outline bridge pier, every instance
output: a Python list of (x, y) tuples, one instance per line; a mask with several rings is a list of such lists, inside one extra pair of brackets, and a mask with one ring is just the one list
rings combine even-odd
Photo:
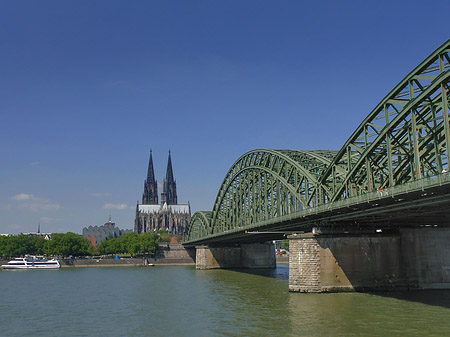
[(401, 229), (394, 233), (352, 234), (345, 233), (331, 234), (316, 234), (310, 233), (289, 236), (289, 241), (291, 255), (289, 261), (289, 291), (296, 292), (330, 292), (423, 289), (450, 289), (450, 228), (440, 227), (415, 228)]
[(249, 244), (242, 244), (230, 246), (215, 247), (203, 246), (196, 246), (196, 269), (214, 269), (225, 268), (235, 269), (244, 268), (276, 268), (275, 249), (273, 243), (253, 243)]

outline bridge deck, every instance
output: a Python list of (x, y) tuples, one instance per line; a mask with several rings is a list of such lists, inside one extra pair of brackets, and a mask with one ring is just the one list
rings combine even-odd
[(445, 226), (450, 218), (450, 173), (444, 173), (440, 175), (426, 178), (401, 185), (363, 195), (341, 200), (312, 209), (309, 209), (242, 227), (211, 235), (206, 238), (195, 241), (188, 241), (183, 244), (187, 246), (192, 246), (204, 244), (261, 242), (269, 240), (281, 239), (292, 232), (310, 231), (314, 228), (327, 230), (334, 229), (341, 231), (347, 229), (382, 229), (404, 227), (427, 226)]

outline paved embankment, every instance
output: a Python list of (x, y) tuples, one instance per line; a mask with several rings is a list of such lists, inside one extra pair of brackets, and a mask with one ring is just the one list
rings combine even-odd
[(61, 268), (92, 267), (132, 267), (139, 266), (147, 264), (162, 265), (195, 265), (192, 259), (187, 259), (153, 258), (147, 258), (147, 262), (142, 258), (123, 258), (119, 259), (111, 258), (77, 258), (73, 259), (61, 259)]
[[(147, 262), (142, 258), (124, 258), (120, 259), (110, 258), (85, 258), (65, 259), (61, 259), (61, 264), (62, 268), (66, 268), (89, 267), (130, 267), (141, 266), (146, 264), (163, 265), (195, 265), (194, 259), (186, 258), (167, 258), (164, 257), (160, 258), (147, 258)], [(276, 260), (278, 264), (284, 264), (289, 262), (289, 256), (277, 256)]]
[(118, 259), (112, 258), (88, 258), (66, 259), (61, 260), (62, 267), (119, 267), (117, 266), (126, 267), (140, 266), (149, 264), (160, 265), (195, 265), (194, 259), (190, 256), (188, 251), (179, 243), (160, 243), (160, 248), (155, 257), (139, 258), (122, 258)]
[[(192, 252), (188, 252), (181, 244), (175, 243), (162, 243), (159, 252), (155, 258), (147, 258), (147, 262), (142, 258), (124, 258), (116, 259), (112, 257), (108, 258), (68, 258), (60, 260), (62, 268), (91, 267), (134, 267), (138, 265), (148, 264), (161, 265), (195, 265), (194, 258), (191, 256)], [(289, 263), (289, 256), (277, 256), (276, 259), (277, 263)], [(0, 265), (7, 264), (9, 260), (0, 260)]]

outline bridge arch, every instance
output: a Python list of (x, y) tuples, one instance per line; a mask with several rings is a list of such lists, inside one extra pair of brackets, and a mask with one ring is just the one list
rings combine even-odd
[(437, 175), (450, 169), (450, 123), (449, 116), (450, 94), (450, 40), (448, 40), (415, 68), (381, 100), (357, 128), (339, 151), (254, 150), (243, 155), (233, 164), (221, 184), (212, 212), (208, 212), (208, 221), (201, 215), (194, 214), (188, 233), (203, 233), (207, 236), (244, 228), (249, 225), (296, 212), (371, 192), (375, 190), (413, 182), (424, 177)]
[[(450, 62), (450, 39), (422, 62), (388, 93), (363, 121), (349, 138), (319, 179), (321, 184), (334, 192), (328, 201), (333, 201), (370, 192), (378, 188), (390, 187), (440, 173), (449, 169), (449, 150), (450, 139), (448, 109), (449, 104)], [(337, 176), (333, 174), (336, 166), (345, 167), (346, 174)]]
[(324, 169), (328, 166), (335, 155), (334, 151), (304, 151), (282, 150), (253, 150), (240, 157), (232, 166), (225, 177), (220, 188), (213, 208), (211, 222), (211, 234), (223, 232), (233, 229), (243, 228), (252, 223), (267, 220), (271, 218), (314, 207), (318, 199), (316, 194), (319, 177)]
[(212, 212), (208, 211), (200, 211), (195, 213), (191, 219), (186, 237), (189, 240), (194, 240), (199, 239), (211, 233), (210, 226), (210, 221)]

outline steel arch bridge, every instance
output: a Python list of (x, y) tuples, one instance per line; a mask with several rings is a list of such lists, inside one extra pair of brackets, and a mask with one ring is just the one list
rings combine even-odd
[(211, 212), (198, 212), (194, 214), (184, 241), (188, 245), (241, 236), (256, 228), (265, 229), (278, 228), (273, 224), (286, 222), (285, 229), (294, 228), (293, 223), (300, 223), (312, 213), (317, 214), (326, 212), (340, 205), (359, 205), (384, 196), (385, 191), (392, 191), (391, 196), (404, 190), (413, 191), (420, 181), (422, 193), (425, 185), (436, 186), (436, 176), (441, 186), (447, 182), (445, 173), (449, 169), (450, 143), (449, 107), (450, 79), (450, 39), (424, 60), (384, 97), (362, 122), (339, 151), (255, 150), (242, 155), (232, 166), (224, 178)]

